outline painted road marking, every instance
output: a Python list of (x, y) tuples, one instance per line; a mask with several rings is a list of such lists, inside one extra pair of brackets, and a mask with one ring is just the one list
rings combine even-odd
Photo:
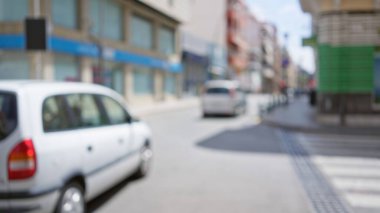
[(333, 177), (332, 180), (333, 185), (337, 187), (339, 189), (343, 191), (367, 191), (377, 193), (380, 195), (380, 179), (357, 178), (352, 178)]
[(380, 161), (379, 156), (380, 140), (379, 138), (360, 136), (351, 136), (323, 135), (325, 136), (301, 134), (297, 138), (299, 142), (311, 156), (311, 160), (317, 167), (335, 189), (342, 195), (349, 205), (359, 212), (363, 209), (377, 209), (380, 213)]
[(347, 193), (346, 192), (345, 197), (353, 207), (370, 208), (379, 208), (380, 210), (380, 195), (367, 194), (357, 193)]

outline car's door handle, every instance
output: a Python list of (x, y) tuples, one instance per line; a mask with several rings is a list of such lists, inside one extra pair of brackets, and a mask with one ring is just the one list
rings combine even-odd
[(88, 145), (90, 146), (87, 146), (87, 150), (88, 152), (92, 152), (93, 150), (93, 149), (92, 145)]

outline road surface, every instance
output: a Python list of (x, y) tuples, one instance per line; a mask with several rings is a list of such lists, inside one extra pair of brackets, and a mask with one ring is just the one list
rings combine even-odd
[(103, 213), (113, 212), (150, 213), (230, 213), (273, 212), (309, 213), (310, 206), (304, 190), (298, 179), (292, 166), (290, 157), (284, 150), (281, 142), (273, 129), (258, 124), (257, 113), (258, 102), (265, 101), (265, 97), (257, 96), (250, 98), (249, 102), (250, 106), (247, 114), (237, 117), (226, 117), (202, 118), (198, 107), (184, 109), (147, 116), (143, 118), (152, 128), (154, 136), (154, 149), (155, 153), (153, 167), (148, 177), (142, 180), (126, 181), (93, 201), (89, 203), (89, 211)]

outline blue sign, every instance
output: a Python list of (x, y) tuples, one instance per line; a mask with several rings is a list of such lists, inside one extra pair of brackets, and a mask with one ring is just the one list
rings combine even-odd
[[(158, 69), (164, 70), (175, 73), (179, 73), (183, 71), (181, 63), (171, 63), (167, 61), (156, 58), (151, 57), (137, 54), (126, 51), (118, 50), (110, 48), (104, 48), (103, 50), (102, 57), (107, 60), (116, 61), (124, 63), (128, 63), (140, 65)], [(98, 46), (92, 43), (77, 41), (54, 36), (49, 37), (49, 49), (54, 52), (58, 52), (78, 56), (97, 57), (101, 54)], [(0, 35), (0, 49), (16, 49), (20, 50), (25, 49), (25, 39), (23, 35)]]
[(97, 46), (93, 44), (76, 41), (62, 38), (53, 36), (49, 38), (49, 48), (54, 51), (69, 54), (80, 56), (82, 56), (97, 57), (99, 54), (99, 50)]
[(25, 41), (24, 36), (20, 35), (14, 35), (8, 34), (10, 35), (0, 35), (0, 49), (24, 49), (25, 47)]
[[(182, 71), (182, 64), (172, 64), (166, 61), (151, 57), (142, 55), (135, 54), (130, 52), (118, 50), (110, 48), (104, 48), (102, 54), (105, 59), (124, 63), (128, 63), (140, 65), (165, 70), (172, 72), (178, 73)], [(94, 44), (76, 41), (66, 39), (57, 37), (50, 37), (50, 47), (53, 51), (82, 56), (99, 57), (100, 52), (99, 47)]]

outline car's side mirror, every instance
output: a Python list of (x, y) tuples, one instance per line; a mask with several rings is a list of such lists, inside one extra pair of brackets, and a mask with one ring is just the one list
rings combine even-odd
[(127, 115), (126, 119), (127, 123), (132, 123), (140, 121), (139, 120), (139, 119), (130, 115)]

